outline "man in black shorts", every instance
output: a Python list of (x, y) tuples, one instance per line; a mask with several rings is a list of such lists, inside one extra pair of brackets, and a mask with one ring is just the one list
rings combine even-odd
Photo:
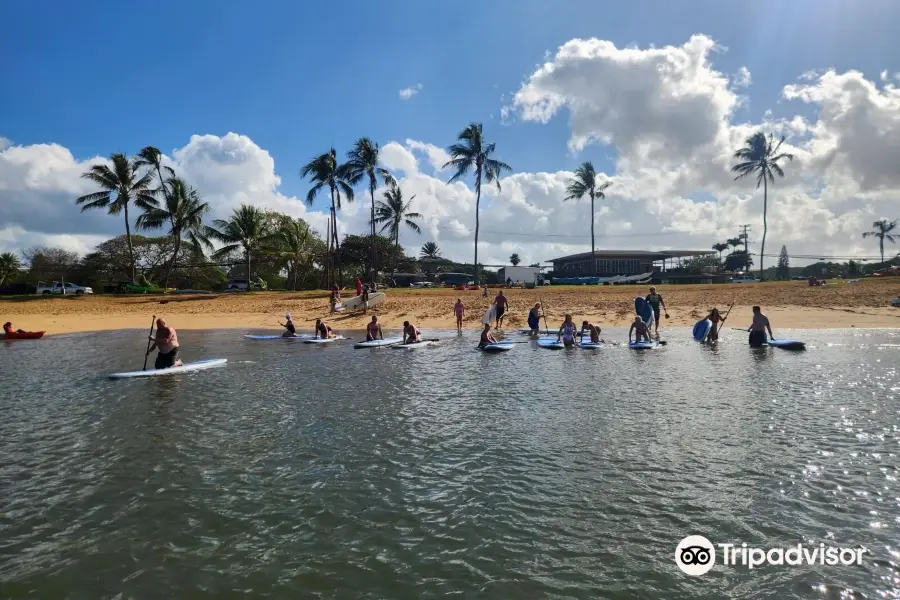
[(496, 329), (501, 329), (504, 315), (509, 307), (508, 302), (501, 289), (495, 299), (496, 313)]
[(655, 333), (658, 334), (658, 330), (660, 319), (660, 308), (667, 313), (664, 300), (662, 296), (656, 292), (656, 288), (651, 286), (650, 292), (646, 297), (646, 301), (650, 304), (654, 312), (655, 328)]
[(155, 336), (149, 338), (154, 342), (149, 349), (148, 354), (155, 349), (159, 350), (155, 363), (155, 369), (163, 369), (175, 366), (181, 366), (182, 362), (178, 360), (179, 344), (175, 329), (167, 325), (167, 323), (162, 317), (157, 320), (157, 328)]

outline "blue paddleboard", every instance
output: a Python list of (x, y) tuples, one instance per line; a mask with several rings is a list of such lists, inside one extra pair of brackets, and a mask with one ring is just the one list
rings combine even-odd
[(606, 345), (601, 342), (595, 343), (587, 341), (583, 341), (578, 344), (578, 346), (583, 349), (598, 349), (602, 348)]
[(712, 322), (708, 319), (704, 319), (699, 321), (694, 325), (692, 334), (694, 339), (700, 342), (704, 341), (709, 333), (712, 326)]
[(634, 302), (635, 304), (635, 312), (648, 326), (654, 319), (654, 312), (652, 307), (645, 297), (636, 297)]
[(805, 343), (799, 341), (788, 339), (771, 339), (767, 342), (768, 345), (773, 347), (786, 349), (793, 350), (800, 350), (805, 349)]
[(539, 347), (550, 349), (562, 349), (566, 347), (562, 341), (558, 341), (554, 338), (539, 338), (537, 341)]
[(648, 350), (656, 348), (656, 343), (652, 342), (641, 341), (639, 342), (629, 342), (629, 349), (640, 350)]
[(488, 344), (478, 349), (490, 353), (494, 353), (508, 351), (514, 348), (515, 344), (508, 342), (499, 342), (492, 344)]

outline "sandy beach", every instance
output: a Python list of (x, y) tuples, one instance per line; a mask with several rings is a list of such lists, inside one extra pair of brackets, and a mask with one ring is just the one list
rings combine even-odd
[[(315, 318), (325, 318), (336, 329), (362, 329), (371, 317), (360, 313), (328, 315), (328, 292), (276, 292), (151, 296), (46, 296), (6, 297), (0, 300), (0, 319), (13, 322), (15, 328), (46, 331), (50, 334), (149, 327), (152, 315), (166, 316), (177, 329), (233, 328), (249, 330), (278, 329), (278, 321), (289, 311), (300, 329), (311, 328)], [(809, 287), (804, 281), (743, 284), (659, 286), (671, 318), (662, 322), (663, 327), (690, 327), (714, 305), (724, 311), (734, 300), (735, 304), (728, 322), (737, 327), (747, 326), (753, 305), (761, 305), (775, 328), (900, 328), (900, 310), (888, 305), (900, 292), (900, 280), (863, 280), (857, 284), (840, 281), (822, 287)], [(633, 298), (647, 293), (648, 286), (550, 287), (534, 290), (506, 289), (511, 309), (503, 328), (526, 327), (527, 311), (537, 302), (544, 302), (550, 327), (557, 327), (566, 313), (572, 313), (576, 320), (589, 319), (603, 327), (626, 326), (633, 316)], [(386, 303), (369, 312), (377, 315), (385, 328), (397, 328), (407, 319), (423, 329), (455, 329), (453, 306), (460, 297), (465, 306), (465, 327), (477, 329), (497, 290), (485, 299), (480, 291), (388, 289)], [(353, 290), (346, 290), (345, 298), (353, 295)]]

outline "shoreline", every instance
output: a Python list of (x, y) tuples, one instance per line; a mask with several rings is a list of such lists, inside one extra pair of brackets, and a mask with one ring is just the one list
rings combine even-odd
[[(0, 321), (12, 321), (14, 328), (53, 334), (130, 329), (149, 329), (152, 315), (165, 316), (177, 330), (241, 329), (247, 331), (281, 331), (278, 323), (290, 311), (299, 330), (311, 329), (316, 318), (323, 318), (336, 330), (363, 330), (374, 313), (385, 329), (399, 329), (407, 319), (421, 329), (456, 330), (453, 306), (459, 297), (465, 306), (464, 329), (480, 330), (482, 314), (489, 308), (496, 290), (486, 299), (478, 292), (461, 292), (449, 289), (389, 289), (386, 302), (366, 314), (328, 314), (328, 293), (323, 291), (291, 292), (263, 292), (213, 295), (18, 297), (0, 298)], [(748, 327), (753, 305), (760, 305), (775, 329), (817, 329), (900, 328), (900, 309), (889, 306), (890, 300), (897, 297), (900, 281), (881, 280), (856, 284), (840, 283), (814, 289), (801, 282), (675, 286), (659, 286), (671, 318), (660, 320), (661, 330), (692, 326), (716, 305), (724, 315), (731, 301), (736, 302), (725, 326)], [(505, 289), (510, 306), (503, 328), (507, 331), (526, 327), (527, 312), (537, 302), (543, 302), (550, 329), (556, 329), (566, 313), (571, 313), (577, 323), (586, 319), (603, 327), (627, 327), (633, 318), (634, 297), (647, 294), (647, 286), (555, 286), (538, 290)]]

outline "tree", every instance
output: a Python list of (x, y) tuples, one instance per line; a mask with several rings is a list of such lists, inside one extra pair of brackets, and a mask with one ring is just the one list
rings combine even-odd
[(889, 221), (885, 219), (882, 219), (873, 223), (873, 230), (863, 233), (863, 238), (874, 237), (878, 239), (881, 258), (881, 263), (884, 264), (884, 241), (887, 240), (892, 243), (895, 243), (895, 235), (889, 233), (897, 228), (898, 220)]
[[(594, 219), (595, 211), (595, 199), (601, 199), (605, 198), (604, 191), (613, 183), (610, 181), (605, 181), (598, 186), (597, 178), (595, 170), (591, 162), (584, 162), (576, 171), (574, 176), (570, 181), (566, 190), (567, 195), (563, 200), (577, 200), (587, 195), (591, 202), (590, 223), (591, 221), (592, 258), (595, 253)], [(592, 269), (595, 267), (592, 260)]]
[(783, 244), (780, 254), (776, 271), (776, 278), (782, 280), (790, 280), (790, 271), (789, 256), (786, 248)]
[(447, 184), (460, 179), (469, 171), (473, 171), (475, 179), (476, 205), (475, 249), (474, 254), (474, 283), (479, 284), (478, 249), (478, 238), (480, 223), (479, 215), (482, 181), (495, 184), (500, 192), (500, 176), (503, 171), (511, 171), (511, 167), (507, 164), (491, 157), (495, 150), (495, 144), (484, 141), (482, 123), (472, 123), (459, 134), (457, 139), (459, 143), (451, 145), (447, 150), (453, 159), (444, 164), (442, 168), (453, 167), (456, 171)]
[(725, 257), (725, 269), (728, 271), (748, 271), (753, 265), (753, 260), (750, 254), (742, 250), (738, 250)]
[(510, 257), (509, 260), (512, 266), (517, 266), (522, 261), (517, 253), (513, 253)]
[(426, 242), (422, 247), (420, 253), (420, 258), (425, 259), (435, 260), (441, 258), (441, 253), (439, 248), (437, 244), (433, 242)]
[(849, 260), (847, 266), (847, 274), (851, 276), (856, 276), (860, 275), (861, 271), (859, 263), (853, 260)]
[(737, 173), (736, 180), (755, 173), (757, 181), (757, 190), (761, 183), (764, 189), (763, 232), (760, 253), (760, 280), (763, 280), (763, 261), (767, 231), (767, 190), (769, 182), (774, 184), (776, 174), (780, 177), (784, 177), (784, 173), (778, 162), (784, 159), (792, 161), (793, 155), (789, 153), (778, 153), (785, 139), (784, 135), (776, 144), (772, 133), (767, 138), (762, 132), (758, 132), (746, 139), (746, 146), (734, 152), (734, 158), (743, 161), (731, 167), (732, 172)]
[(142, 210), (146, 210), (159, 206), (154, 191), (150, 189), (151, 179), (150, 173), (140, 176), (139, 170), (142, 163), (136, 159), (129, 159), (125, 154), (115, 153), (110, 156), (112, 168), (104, 164), (92, 166), (90, 170), (80, 176), (95, 183), (101, 187), (101, 191), (85, 195), (76, 199), (76, 204), (81, 206), (82, 212), (92, 209), (106, 208), (110, 215), (124, 214), (126, 234), (132, 265), (132, 282), (135, 278), (134, 253), (132, 244), (128, 209), (133, 200), (135, 206)]
[(247, 263), (247, 278), (249, 283), (251, 276), (251, 254), (254, 250), (258, 249), (271, 233), (266, 226), (266, 214), (254, 205), (243, 204), (238, 208), (233, 210), (232, 216), (227, 220), (218, 219), (214, 221), (214, 227), (207, 227), (207, 235), (225, 244), (222, 248), (213, 253), (213, 258), (220, 258), (225, 256), (239, 248), (243, 249)]
[(722, 252), (730, 247), (728, 243), (716, 243), (712, 245), (712, 249), (718, 252), (720, 262), (722, 259)]
[(28, 273), (30, 282), (59, 280), (69, 277), (81, 267), (81, 258), (78, 253), (69, 251), (62, 248), (46, 246), (36, 246), (22, 251), (23, 261), (29, 265)]
[(204, 249), (212, 250), (212, 245), (202, 221), (204, 216), (209, 210), (209, 205), (201, 199), (197, 190), (191, 187), (183, 180), (173, 176), (166, 181), (161, 188), (164, 192), (164, 206), (147, 209), (136, 221), (137, 228), (145, 230), (160, 229), (168, 224), (169, 228), (167, 234), (174, 242), (174, 249), (166, 269), (163, 287), (167, 289), (171, 272), (174, 267), (183, 242), (185, 240), (195, 253), (203, 254)]
[[(371, 267), (371, 239), (366, 235), (354, 235), (350, 234), (345, 236), (341, 243), (340, 248), (342, 263), (353, 269), (365, 271)], [(405, 256), (402, 249), (396, 246), (393, 240), (382, 235), (376, 235), (377, 252), (385, 264), (395, 265), (399, 266), (403, 263), (413, 263), (414, 259)]]
[(329, 152), (315, 157), (301, 169), (301, 178), (309, 178), (314, 185), (307, 194), (306, 199), (307, 205), (312, 206), (316, 196), (320, 190), (326, 187), (329, 189), (331, 201), (332, 244), (337, 258), (340, 282), (343, 287), (343, 270), (341, 266), (337, 233), (336, 216), (336, 211), (341, 209), (341, 192), (349, 203), (354, 200), (354, 193), (349, 179), (347, 166), (338, 163), (336, 150), (332, 147)]
[(348, 181), (352, 185), (356, 185), (366, 176), (368, 180), (371, 202), (371, 222), (372, 260), (373, 270), (377, 271), (377, 257), (375, 239), (376, 234), (375, 227), (375, 193), (379, 177), (387, 187), (397, 182), (387, 169), (380, 166), (379, 145), (364, 137), (357, 140), (352, 150), (348, 152), (346, 167)]
[(725, 242), (727, 245), (736, 249), (743, 245), (743, 239), (739, 236), (740, 237), (730, 238)]
[(17, 274), (22, 267), (22, 265), (19, 259), (14, 253), (9, 252), (0, 253), (0, 286), (5, 285), (7, 281)]
[(393, 185), (390, 189), (384, 192), (383, 196), (385, 200), (377, 202), (375, 224), (382, 224), (381, 233), (388, 231), (390, 237), (394, 239), (395, 245), (399, 252), (399, 236), (401, 223), (405, 223), (414, 232), (421, 234), (421, 230), (415, 220), (423, 217), (420, 213), (408, 212), (415, 194), (408, 201), (404, 203), (402, 192), (398, 185)]
[(287, 269), (288, 277), (294, 290), (298, 290), (298, 281), (301, 271), (309, 271), (308, 267), (319, 249), (317, 246), (325, 246), (303, 219), (294, 219), (282, 214), (282, 218), (277, 230), (268, 242), (266, 253), (278, 258), (281, 267)]

